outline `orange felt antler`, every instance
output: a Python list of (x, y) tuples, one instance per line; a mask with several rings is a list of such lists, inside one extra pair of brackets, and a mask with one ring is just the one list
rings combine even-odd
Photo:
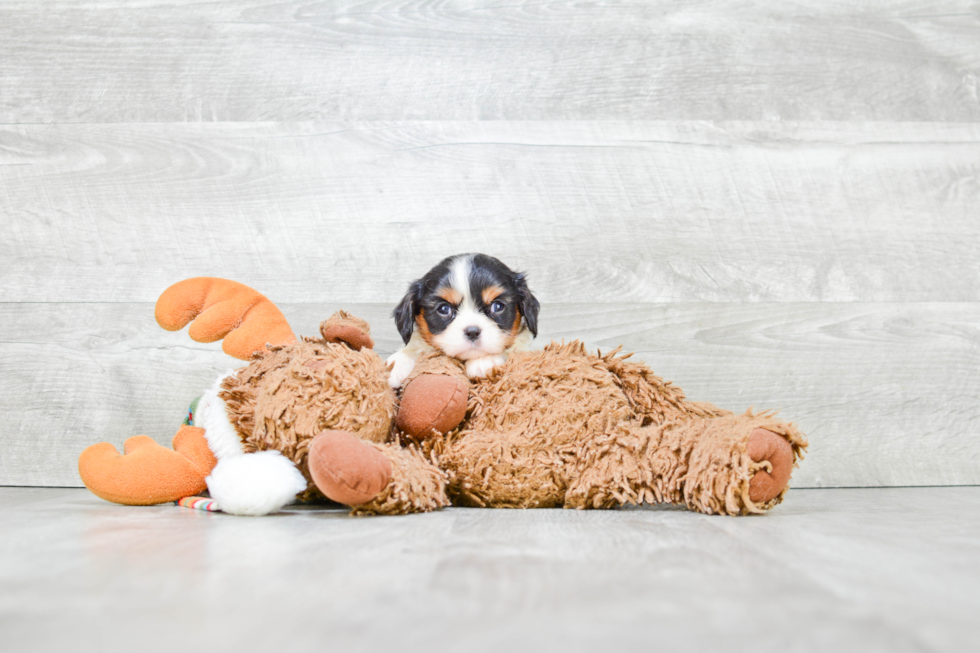
[(108, 501), (128, 505), (150, 505), (174, 501), (201, 492), (208, 487), (205, 480), (217, 462), (209, 447), (202, 428), (184, 425), (173, 438), (173, 449), (167, 449), (145, 435), (130, 437), (124, 444), (124, 454), (120, 454), (112, 444), (104, 442), (87, 447), (79, 457), (78, 470), (84, 484), (96, 495)]
[(283, 314), (268, 298), (249, 287), (237, 282), (213, 277), (196, 277), (176, 283), (163, 292), (156, 303), (155, 314), (158, 325), (170, 331), (179, 330), (193, 320), (189, 332), (190, 337), (197, 342), (212, 342), (224, 339), (222, 348), (229, 355), (247, 361), (254, 352), (264, 350), (266, 344), (281, 345), (294, 343), (296, 339)]

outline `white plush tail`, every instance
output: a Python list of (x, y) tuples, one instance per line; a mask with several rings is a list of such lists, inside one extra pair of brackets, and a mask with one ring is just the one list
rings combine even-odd
[(277, 452), (272, 450), (221, 458), (206, 480), (211, 497), (215, 499), (223, 512), (239, 515), (259, 516), (276, 512), (293, 501), (298, 494), (307, 488), (307, 482), (294, 463)]

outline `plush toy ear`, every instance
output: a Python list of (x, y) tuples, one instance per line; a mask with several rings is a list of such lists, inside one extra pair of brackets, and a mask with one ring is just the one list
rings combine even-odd
[(527, 284), (525, 275), (522, 273), (517, 275), (515, 281), (517, 288), (519, 299), (519, 307), (529, 330), (536, 337), (538, 332), (537, 323), (540, 306), (539, 302), (530, 291)]
[(421, 298), (422, 288), (421, 280), (417, 280), (410, 284), (409, 288), (407, 293), (395, 309), (392, 314), (395, 320), (396, 326), (405, 344), (408, 344), (414, 329), (415, 319), (419, 309), (419, 302)]

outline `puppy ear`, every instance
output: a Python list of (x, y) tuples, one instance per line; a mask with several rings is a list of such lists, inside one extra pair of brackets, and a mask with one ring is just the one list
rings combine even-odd
[(530, 291), (527, 284), (525, 275), (522, 273), (515, 278), (515, 282), (519, 298), (519, 308), (527, 326), (533, 336), (537, 337), (538, 329), (538, 316), (540, 308), (540, 303)]
[(405, 344), (408, 344), (413, 332), (415, 323), (415, 317), (418, 312), (421, 296), (422, 286), (421, 281), (416, 281), (410, 284), (408, 292), (394, 310), (392, 314), (399, 332)]

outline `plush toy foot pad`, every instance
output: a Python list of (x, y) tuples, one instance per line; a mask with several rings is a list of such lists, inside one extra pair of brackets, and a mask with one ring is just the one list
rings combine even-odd
[(765, 429), (757, 428), (751, 433), (747, 447), (747, 453), (754, 462), (768, 461), (772, 466), (772, 471), (761, 470), (757, 471), (749, 482), (749, 498), (756, 503), (764, 503), (776, 497), (787, 487), (791, 474), (794, 462), (794, 455), (792, 446), (785, 438)]
[(392, 466), (389, 460), (377, 449), (345, 431), (332, 430), (323, 432), (314, 438), (309, 449), (308, 464), (312, 479), (321, 492), (331, 500), (353, 507), (366, 503), (372, 499), (388, 485), (392, 472)]
[(99, 497), (112, 502), (128, 505), (151, 505), (170, 502), (199, 493), (206, 489), (205, 478), (217, 462), (207, 445), (203, 429), (184, 425), (173, 438), (173, 450), (161, 446), (148, 436), (142, 435), (129, 438), (124, 445), (124, 454), (120, 454), (112, 444), (104, 442), (93, 445), (84, 450), (79, 459), (79, 473), (86, 487)]
[(436, 374), (423, 374), (411, 381), (403, 392), (396, 423), (400, 430), (415, 438), (424, 438), (435, 432), (439, 434), (447, 433), (460, 424), (465, 416), (468, 398), (468, 386), (464, 380), (452, 376)]

